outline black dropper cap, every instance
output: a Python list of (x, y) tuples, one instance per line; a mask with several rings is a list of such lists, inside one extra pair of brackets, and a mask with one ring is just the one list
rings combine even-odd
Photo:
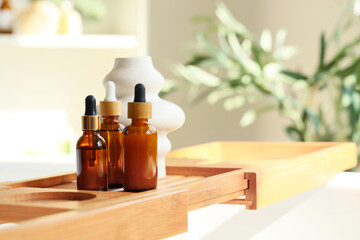
[(134, 102), (146, 102), (145, 93), (145, 86), (143, 84), (139, 83), (135, 86), (134, 98)]
[(86, 97), (85, 102), (85, 115), (88, 116), (97, 115), (96, 110), (96, 100), (94, 96), (90, 95)]
[(152, 118), (152, 103), (150, 102), (146, 102), (145, 93), (145, 87), (143, 84), (139, 83), (135, 86), (134, 101), (135, 102), (128, 102), (128, 118), (135, 119), (148, 119)]

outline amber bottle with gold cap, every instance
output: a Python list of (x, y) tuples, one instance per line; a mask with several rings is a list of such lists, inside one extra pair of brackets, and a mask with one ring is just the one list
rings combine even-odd
[(105, 84), (106, 92), (105, 100), (100, 102), (101, 127), (100, 134), (105, 140), (107, 144), (108, 171), (108, 184), (109, 188), (119, 188), (123, 187), (122, 175), (123, 167), (123, 136), (122, 132), (125, 127), (120, 123), (121, 107), (121, 102), (116, 100), (115, 91), (115, 84), (110, 81)]
[(77, 188), (81, 190), (99, 190), (106, 191), (108, 188), (108, 169), (107, 162), (106, 141), (99, 135), (100, 123), (100, 117), (96, 113), (96, 100), (92, 95), (87, 96), (85, 101), (86, 107), (85, 114), (82, 118), (82, 123), (83, 135), (79, 139), (77, 143), (76, 153), (77, 157)]
[(124, 179), (123, 186), (125, 191), (141, 191), (151, 189), (155, 189), (157, 186), (157, 178), (158, 174), (157, 163), (157, 133), (155, 128), (148, 123), (148, 119), (152, 118), (152, 106), (150, 102), (146, 102), (145, 95), (145, 88), (143, 84), (137, 84), (135, 87), (135, 93), (134, 102), (128, 102), (128, 118), (132, 119), (131, 125), (125, 128), (123, 132), (124, 136), (124, 155), (123, 178)]

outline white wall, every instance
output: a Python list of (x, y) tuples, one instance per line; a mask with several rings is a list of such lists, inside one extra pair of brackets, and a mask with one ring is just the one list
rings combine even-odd
[[(66, 111), (69, 117), (69, 124), (75, 129), (76, 134), (80, 133), (80, 118), (84, 108), (83, 103), (85, 95), (95, 94), (100, 100), (103, 96), (102, 79), (112, 69), (114, 58), (120, 56), (131, 56), (137, 53), (133, 51), (128, 52), (102, 49), (40, 49), (0, 47), (0, 110), (45, 109), (58, 109)], [(318, 42), (319, 34), (322, 29), (330, 30), (342, 10), (345, 0), (320, 0), (316, 1), (276, 0), (269, 1), (251, 0), (225, 0), (225, 2), (239, 20), (245, 24), (253, 32), (260, 33), (262, 29), (268, 28), (273, 32), (283, 27), (288, 29), (288, 43), (299, 46), (300, 53), (291, 63), (292, 67), (309, 72), (315, 67), (318, 60)], [(174, 149), (194, 144), (219, 140), (288, 140), (281, 127), (287, 122), (278, 117), (276, 112), (262, 116), (254, 125), (244, 129), (238, 126), (238, 122), (241, 116), (242, 111), (230, 112), (224, 111), (221, 104), (210, 106), (204, 102), (196, 106), (187, 101), (185, 88), (167, 97), (167, 99), (178, 104), (186, 111), (186, 123), (182, 128), (170, 135)], [(202, 14), (214, 16), (216, 0), (149, 0), (146, 5), (144, 0), (137, 0), (143, 2), (142, 21), (146, 18), (144, 12), (147, 6), (149, 14), (148, 31), (148, 47), (149, 53), (153, 58), (155, 66), (166, 78), (174, 78), (182, 81), (171, 73), (171, 68), (175, 63), (184, 62), (186, 58), (183, 49), (194, 43), (194, 33), (196, 26), (191, 22), (191, 18), (196, 15)], [(126, 12), (136, 6), (131, 0), (123, 0), (108, 12), (116, 16), (111, 24), (142, 29), (136, 23), (124, 24), (126, 14), (118, 12), (121, 17), (116, 14), (115, 7), (120, 8)], [(106, 32), (114, 32), (121, 33), (121, 29), (104, 28)], [(107, 5), (111, 7), (115, 0), (107, 0)], [(14, 133), (21, 134), (20, 128), (14, 129)], [(131, 29), (123, 29), (127, 33), (132, 33)]]
[[(318, 60), (319, 35), (322, 30), (330, 32), (347, 1), (343, 0), (332, 1), (326, 0), (313, 1), (309, 0), (300, 1), (292, 0), (273, 0), (269, 1), (259, 0), (224, 0), (226, 4), (236, 17), (251, 30), (259, 34), (263, 29), (268, 28), (274, 33), (281, 28), (288, 28), (288, 35), (287, 44), (298, 46), (299, 52), (298, 56), (290, 62), (289, 67), (309, 73), (316, 67)], [(277, 113), (270, 113), (261, 117), (255, 124), (245, 129), (238, 127), (241, 111), (227, 112), (223, 109), (221, 103), (211, 107), (205, 103), (194, 106), (185, 100), (186, 90), (182, 89), (178, 92), (167, 97), (170, 101), (177, 102), (186, 112), (186, 123), (182, 128), (169, 135), (174, 148), (181, 147), (204, 142), (220, 140), (250, 140), (283, 141), (289, 140), (282, 130), (287, 121), (278, 117)], [(185, 61), (184, 47), (194, 43), (194, 33), (196, 26), (190, 21), (193, 16), (201, 14), (214, 15), (216, 0), (181, 0), (152, 0), (150, 6), (149, 51), (156, 67), (166, 78), (180, 79), (175, 77), (170, 69), (173, 64)]]
[[(113, 59), (118, 55), (112, 50), (97, 50), (85, 49), (81, 50), (65, 49), (46, 49), (16, 48), (0, 48), (0, 54), (7, 57), (0, 57), (0, 79), (1, 83), (0, 94), (0, 110), (48, 109), (58, 109), (67, 111), (69, 115), (69, 123), (76, 129), (80, 127), (81, 115), (84, 111), (84, 100), (87, 95), (92, 94), (98, 97), (98, 100), (102, 99), (104, 95), (102, 81), (105, 75), (110, 71), (113, 66)], [(133, 55), (133, 52), (127, 55)]]
[[(87, 95), (91, 94), (95, 96), (98, 101), (103, 99), (104, 93), (102, 82), (105, 76), (112, 68), (116, 57), (136, 56), (139, 49), (118, 49), (98, 48), (79, 49), (73, 48), (37, 48), (13, 46), (6, 45), (6, 41), (0, 41), (0, 124), (7, 129), (6, 134), (12, 129), (11, 141), (1, 140), (0, 145), (3, 153), (0, 161), (10, 161), (13, 154), (11, 149), (15, 147), (13, 139), (23, 139), (24, 135), (44, 149), (56, 144), (55, 139), (57, 134), (69, 128), (75, 132), (67, 134), (70, 139), (61, 139), (60, 141), (72, 141), (72, 147), (75, 148), (76, 141), (81, 133), (81, 116), (84, 112), (84, 100)], [(136, 34), (138, 30), (137, 17), (137, 1), (117, 0), (104, 0), (107, 7), (107, 17), (97, 23), (85, 22), (85, 33), (118, 34)], [(23, 114), (22, 110), (38, 110), (42, 111), (57, 110), (67, 117), (67, 120), (56, 121), (55, 117), (62, 116), (61, 114), (35, 119), (40, 124), (30, 125), (29, 115)], [(34, 155), (34, 148), (29, 146), (34, 144), (24, 141), (17, 141), (19, 154)], [(9, 119), (1, 119), (1, 117), (12, 115), (17, 116), (21, 115), (24, 124), (17, 124), (18, 120), (9, 125)], [(53, 139), (47, 139), (50, 144), (43, 146), (41, 140), (48, 138), (51, 131), (55, 133)], [(23, 0), (14, 0), (14, 5), (26, 2)], [(1, 40), (6, 37), (0, 36)], [(58, 152), (51, 152), (57, 155)]]

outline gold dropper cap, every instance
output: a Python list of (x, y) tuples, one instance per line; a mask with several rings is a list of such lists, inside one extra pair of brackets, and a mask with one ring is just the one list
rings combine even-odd
[(146, 102), (145, 93), (145, 86), (140, 83), (135, 86), (134, 101), (135, 102), (128, 102), (128, 118), (135, 119), (148, 119), (152, 118), (152, 103), (150, 102)]
[(84, 115), (83, 117), (82, 115), (82, 130), (99, 130), (100, 128), (100, 117), (99, 115), (89, 116)]

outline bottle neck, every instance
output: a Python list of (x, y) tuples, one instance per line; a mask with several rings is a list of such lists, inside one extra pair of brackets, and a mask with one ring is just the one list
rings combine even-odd
[(120, 122), (120, 116), (116, 115), (118, 116), (102, 116), (101, 130), (117, 130), (122, 130), (123, 128), (123, 127)]
[(148, 119), (132, 119), (131, 125), (141, 125), (145, 123), (148, 123)]
[(84, 129), (83, 132), (84, 135), (96, 135), (100, 133), (98, 131), (100, 130), (92, 130)]
[(120, 123), (120, 116), (102, 116), (102, 123), (105, 124)]

